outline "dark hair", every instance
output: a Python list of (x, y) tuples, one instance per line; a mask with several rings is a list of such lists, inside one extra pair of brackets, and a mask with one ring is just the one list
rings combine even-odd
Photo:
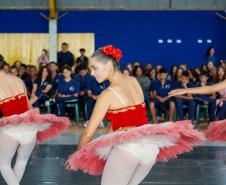
[(206, 72), (201, 72), (200, 76), (204, 76), (209, 77), (209, 74)]
[[(220, 66), (219, 66), (217, 70), (217, 80), (218, 82), (222, 80), (226, 79), (226, 69)], [(220, 79), (219, 76), (218, 72), (220, 68), (223, 69), (224, 72), (223, 79)]]
[(80, 51), (81, 52), (85, 52), (86, 50), (84, 48), (80, 48), (79, 52)]
[(10, 70), (13, 69), (17, 69), (18, 70), (15, 66), (11, 66), (10, 69)]
[(105, 63), (105, 64), (109, 61), (111, 61), (113, 65), (114, 70), (118, 70), (119, 68), (119, 63), (114, 56), (110, 55), (106, 55), (106, 54), (102, 52), (102, 48), (97, 49), (94, 53), (93, 53), (91, 57), (96, 57), (97, 59), (103, 63)]
[(11, 70), (15, 69), (19, 75), (19, 71), (17, 67), (15, 66), (11, 66), (10, 68), (10, 72), (11, 74)]
[(37, 78), (37, 79), (41, 81), (42, 80), (42, 76), (44, 69), (46, 69), (48, 73), (46, 80), (49, 81), (51, 80), (51, 75), (49, 70), (47, 66), (42, 66), (44, 67), (41, 67), (38, 73)]
[(65, 64), (62, 68), (62, 72), (65, 70), (67, 70), (72, 72), (72, 70), (70, 66), (66, 65)]
[(129, 75), (131, 75), (131, 73), (129, 69), (128, 68), (124, 68), (122, 72), (124, 71), (128, 71)]
[[(51, 62), (47, 64), (48, 69), (50, 70), (50, 66), (52, 64), (56, 66), (56, 73), (60, 72), (59, 71), (59, 67), (56, 62), (52, 61)], [(50, 71), (50, 72), (51, 72), (52, 71)], [(51, 75), (52, 77), (52, 74)]]
[(170, 71), (172, 72), (174, 67), (178, 68), (179, 67), (175, 64), (174, 63), (171, 67)]
[(21, 63), (20, 68), (23, 67), (24, 67), (26, 70), (27, 66), (26, 64), (22, 64)]
[(142, 75), (144, 75), (144, 68), (143, 70), (142, 66), (138, 65), (134, 67), (133, 72), (132, 71), (133, 76), (136, 76), (136, 73), (139, 68), (142, 70)]
[[(171, 67), (170, 72), (171, 78), (172, 80), (176, 80), (177, 76), (177, 72), (178, 66), (175, 64), (174, 63)], [(174, 74), (173, 72), (174, 66), (175, 68), (176, 66), (176, 70)]]
[(34, 68), (36, 71), (37, 69), (37, 67), (33, 65), (31, 65), (30, 64), (29, 69)]
[(86, 70), (88, 69), (88, 66), (84, 64), (79, 65), (78, 68), (77, 66), (75, 70), (77, 71)]
[(10, 65), (5, 61), (2, 62), (4, 63), (3, 66), (7, 66), (10, 67)]
[(159, 71), (160, 75), (162, 73), (167, 73), (167, 70), (165, 68), (161, 68)]
[(190, 76), (188, 71), (183, 71), (182, 74), (182, 76), (187, 77), (189, 77)]
[[(204, 64), (200, 67), (200, 71), (203, 72), (207, 72), (208, 70), (207, 66), (208, 65)], [(203, 69), (206, 68), (206, 70)]]
[(10, 66), (6, 61), (0, 61), (0, 70), (3, 70), (5, 66), (11, 67)]
[(0, 54), (0, 61), (4, 61), (4, 57)]
[(22, 62), (20, 60), (16, 60), (13, 65), (16, 66), (16, 62), (17, 64), (19, 62), (21, 66)]
[(65, 42), (64, 42), (60, 45), (64, 45), (66, 46), (69, 45)]
[(48, 50), (46, 49), (41, 50), (46, 53), (47, 54), (48, 54)]
[(3, 70), (4, 66), (4, 62), (5, 64), (4, 59), (3, 55), (0, 54), (0, 70)]
[(211, 46), (207, 49), (205, 56), (206, 57), (208, 57), (210, 53), (210, 50), (215, 48)]
[(54, 61), (52, 61), (47, 64), (51, 65), (49, 64), (53, 64), (57, 65), (58, 64)]
[(191, 73), (189, 74), (191, 74), (193, 78), (198, 79), (199, 77), (199, 76), (195, 69), (193, 68), (192, 68), (187, 71)]

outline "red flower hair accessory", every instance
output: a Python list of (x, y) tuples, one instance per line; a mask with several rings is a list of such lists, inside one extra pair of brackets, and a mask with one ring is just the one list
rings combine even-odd
[(119, 62), (122, 56), (122, 53), (120, 49), (116, 48), (115, 48), (111, 45), (106, 45), (108, 46), (105, 46), (102, 48), (102, 52), (107, 55), (111, 55)]

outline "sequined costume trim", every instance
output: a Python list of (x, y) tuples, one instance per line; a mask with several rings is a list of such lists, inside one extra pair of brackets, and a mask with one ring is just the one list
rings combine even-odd
[(121, 108), (113, 110), (112, 108), (112, 110), (108, 110), (108, 113), (116, 114), (121, 112), (125, 112), (129, 110), (134, 110), (138, 107), (136, 106), (140, 106), (145, 107), (145, 103), (143, 103), (139, 104), (130, 106), (128, 106)]
[(16, 99), (16, 98), (20, 99), (25, 96), (27, 95), (24, 93), (20, 93), (22, 94), (17, 94), (19, 95), (9, 97), (2, 100), (0, 100), (0, 104), (2, 104)]

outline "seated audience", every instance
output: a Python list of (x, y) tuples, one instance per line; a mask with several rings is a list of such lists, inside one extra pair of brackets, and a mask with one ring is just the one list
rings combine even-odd
[[(184, 120), (184, 105), (187, 105), (188, 107), (189, 115), (189, 119), (193, 121), (194, 122), (195, 115), (195, 111), (196, 105), (195, 100), (192, 95), (193, 94), (187, 94), (185, 95), (176, 96), (175, 98), (175, 100), (177, 111), (179, 121), (180, 120)], [(193, 85), (189, 80), (189, 73), (188, 71), (184, 71), (182, 72), (181, 81), (177, 81), (174, 86), (175, 89), (182, 88), (187, 88), (194, 87), (194, 83)]]
[(168, 94), (173, 88), (173, 84), (172, 82), (167, 80), (167, 71), (163, 68), (159, 70), (160, 78), (160, 80), (156, 80), (156, 82), (154, 83), (152, 83), (151, 88), (153, 92), (153, 97), (154, 97), (151, 101), (150, 105), (150, 109), (152, 117), (154, 123), (157, 123), (156, 108), (161, 110), (164, 109), (165, 111), (169, 110), (169, 120), (172, 121), (173, 121), (174, 117), (174, 114), (175, 104), (171, 97), (170, 99), (168, 96)]
[(50, 73), (47, 67), (46, 66), (41, 68), (40, 69), (37, 78), (34, 82), (33, 85), (32, 92), (30, 100), (30, 104), (34, 106), (35, 107), (40, 107), (40, 105), (44, 104), (46, 101), (50, 99), (50, 95), (49, 93), (52, 87), (52, 83)]
[(62, 68), (63, 80), (59, 81), (59, 82), (57, 85), (57, 95), (55, 99), (58, 111), (58, 115), (61, 116), (65, 116), (65, 104), (73, 103), (77, 103), (78, 99), (79, 87), (78, 81), (77, 83), (73, 78), (72, 80), (72, 72), (71, 67), (67, 66), (65, 66)]
[[(88, 121), (89, 121), (94, 107), (95, 105), (95, 103), (98, 97), (104, 89), (105, 90), (109, 85), (109, 81), (105, 81), (102, 83), (98, 83), (96, 79), (93, 77), (88, 83), (88, 89), (87, 87), (88, 93), (88, 97), (89, 97), (87, 101), (86, 102), (86, 107), (88, 120), (87, 121), (84, 125), (86, 127), (88, 125)], [(100, 125), (100, 127), (104, 127), (103, 121)]]
[[(208, 105), (209, 111), (209, 122), (214, 121), (215, 121), (216, 117), (216, 94), (205, 95), (199, 94), (194, 96), (197, 101), (197, 103), (201, 105), (204, 104)], [(200, 81), (197, 86), (205, 86), (214, 84), (212, 82), (208, 82), (208, 73), (201, 73), (200, 78), (199, 76), (199, 81)]]
[(87, 91), (88, 87), (88, 84), (92, 77), (89, 71), (88, 70), (87, 66), (81, 64), (78, 70), (78, 74), (75, 75), (74, 78), (79, 84), (80, 86), (80, 91), (78, 95), (79, 109), (80, 114), (83, 119), (83, 124), (87, 122), (88, 120), (88, 116), (86, 111), (85, 108), (86, 101), (88, 100), (88, 95)]

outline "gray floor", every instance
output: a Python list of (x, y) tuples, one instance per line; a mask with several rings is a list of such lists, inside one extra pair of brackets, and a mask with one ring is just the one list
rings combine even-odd
[[(157, 163), (141, 184), (160, 185), (226, 185), (226, 143), (207, 143), (207, 142), (195, 148), (193, 152), (187, 153), (182, 155), (177, 159), (173, 159), (166, 163)], [(25, 174), (20, 185), (42, 185), (46, 184), (63, 185), (100, 185), (100, 177), (96, 177), (85, 174), (81, 172), (76, 172), (66, 171), (64, 168), (64, 163), (68, 155), (72, 153), (75, 149), (74, 143), (78, 143), (79, 134), (63, 134), (61, 136), (42, 145), (37, 145), (33, 152)], [(5, 185), (2, 178), (0, 176), (0, 185)]]

